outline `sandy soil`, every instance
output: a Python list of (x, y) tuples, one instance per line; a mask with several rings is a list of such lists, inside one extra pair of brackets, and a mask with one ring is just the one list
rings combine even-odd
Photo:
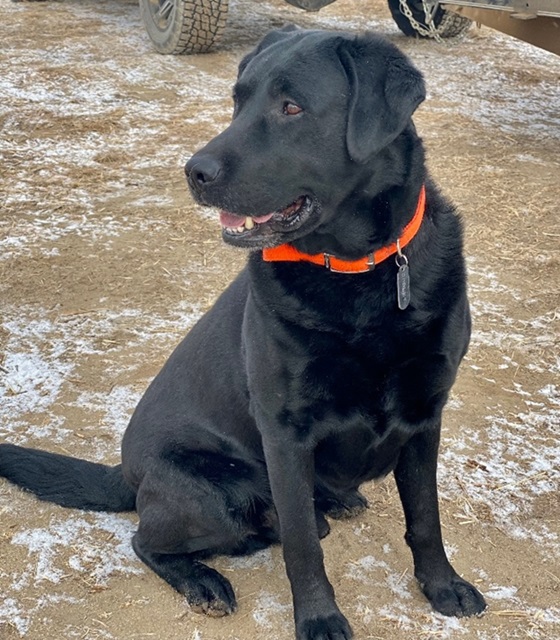
[[(382, 0), (341, 0), (316, 15), (307, 15), (279, 1), (233, 1), (221, 50), (205, 56), (163, 57), (153, 51), (138, 17), (137, 5), (129, 0), (16, 3), (0, 0), (0, 439), (115, 463), (121, 435), (136, 401), (175, 344), (242, 266), (244, 254), (222, 246), (216, 219), (192, 204), (183, 181), (182, 164), (196, 148), (224, 127), (230, 115), (230, 88), (239, 58), (268, 30), (289, 22), (329, 29), (373, 29), (387, 34), (409, 54), (426, 74), (430, 96), (415, 120), (427, 146), (431, 171), (464, 214), (475, 326), (472, 345), (446, 413), (440, 472), (442, 515), (446, 545), (457, 569), (484, 592), (491, 607), (482, 619), (448, 620), (431, 611), (411, 576), (411, 559), (403, 540), (403, 517), (392, 479), (365, 488), (372, 509), (354, 521), (336, 522), (324, 544), (326, 563), (340, 603), (360, 639), (457, 638), (487, 640), (560, 638), (560, 469), (559, 231), (560, 59), (487, 30), (473, 31), (451, 47), (401, 38)], [(80, 513), (40, 503), (5, 483), (0, 483), (0, 638), (35, 640), (85, 639), (284, 640), (292, 638), (290, 594), (278, 547), (245, 559), (217, 559), (214, 564), (232, 579), (241, 608), (234, 617), (209, 621), (189, 611), (184, 600), (138, 563), (129, 547), (135, 516)]]

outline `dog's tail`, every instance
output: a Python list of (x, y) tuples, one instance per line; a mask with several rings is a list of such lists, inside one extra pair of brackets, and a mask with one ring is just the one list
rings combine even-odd
[(87, 510), (113, 512), (131, 511), (135, 509), (135, 492), (125, 481), (120, 464), (113, 467), (53, 453), (9, 444), (0, 444), (0, 474), (11, 482), (34, 494), (41, 500), (55, 503), (64, 507)]

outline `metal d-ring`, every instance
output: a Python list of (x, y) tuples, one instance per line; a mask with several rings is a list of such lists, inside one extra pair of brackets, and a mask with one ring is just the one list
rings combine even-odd
[[(408, 259), (402, 252), (400, 245), (400, 241), (398, 238), (396, 242), (397, 249), (397, 253), (395, 257), (395, 261), (398, 267), (400, 267), (408, 265)], [(402, 262), (398, 261), (402, 259)]]

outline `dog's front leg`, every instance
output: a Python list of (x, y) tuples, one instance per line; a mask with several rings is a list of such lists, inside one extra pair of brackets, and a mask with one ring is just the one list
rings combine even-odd
[(395, 476), (404, 510), (406, 523), (406, 540), (412, 551), (416, 576), (424, 593), (436, 610), (445, 615), (463, 617), (482, 613), (486, 607), (483, 597), (476, 589), (457, 574), (447, 559), (442, 540), (437, 491), (437, 459), (439, 443), (439, 424), (437, 428), (419, 433), (412, 437), (402, 449), (395, 472)]
[(313, 498), (314, 492), (314, 457), (313, 450), (295, 442), (287, 437), (283, 440), (276, 439), (263, 442), (274, 504), (278, 513), (284, 558), (293, 596), (297, 640), (349, 640), (353, 635), (349, 624), (336, 605), (333, 589), (326, 575), (316, 522)]

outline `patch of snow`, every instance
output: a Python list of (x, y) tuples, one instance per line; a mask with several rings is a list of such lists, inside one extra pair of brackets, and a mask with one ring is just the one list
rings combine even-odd
[[(444, 640), (468, 633), (468, 628), (464, 621), (459, 618), (450, 618), (437, 613), (429, 609), (422, 611), (422, 623), (417, 622), (417, 615), (413, 615), (409, 603), (398, 600), (390, 605), (386, 605), (382, 607), (376, 612), (376, 616), (383, 621), (393, 622), (400, 632), (407, 632), (412, 637), (420, 636), (429, 637), (435, 637)], [(364, 622), (373, 622), (375, 618), (367, 621), (364, 617)]]
[[(374, 574), (378, 573), (381, 574), (390, 571), (390, 566), (384, 561), (378, 560), (373, 556), (369, 555), (348, 564), (345, 574), (349, 578), (368, 584), (379, 584), (374, 579)], [(376, 576), (379, 580), (380, 575)]]
[[(444, 438), (444, 446), (440, 457), (439, 482), (441, 495), (451, 498), (467, 492), (469, 501), (486, 505), (503, 531), (514, 538), (531, 539), (560, 555), (560, 537), (545, 525), (529, 517), (534, 499), (539, 496), (560, 491), (560, 442), (557, 436), (560, 424), (560, 411), (550, 405), (542, 406), (533, 406), (529, 412), (520, 412), (511, 417), (498, 410), (494, 415), (487, 416), (484, 434), (485, 448), (480, 450), (480, 434), (469, 428), (463, 428), (459, 436), (452, 438)], [(458, 484), (456, 478), (458, 468), (468, 469), (468, 479)], [(477, 467), (469, 466), (468, 461), (476, 449)]]
[[(58, 584), (67, 571), (67, 567), (61, 566), (59, 553), (62, 548), (70, 548), (76, 551), (70, 557), (68, 564), (74, 571), (85, 572), (99, 584), (105, 584), (111, 575), (118, 572), (128, 574), (142, 572), (131, 546), (131, 538), (136, 526), (127, 519), (112, 514), (100, 513), (90, 513), (87, 518), (83, 515), (70, 515), (66, 517), (53, 517), (48, 527), (17, 531), (12, 538), (12, 544), (27, 548), (29, 556), (33, 557), (34, 574), (31, 578), (32, 584), (37, 585), (45, 581)], [(102, 540), (96, 540), (93, 535), (100, 531), (110, 534), (110, 539), (105, 535)]]
[(273, 570), (274, 566), (271, 550), (272, 549), (268, 548), (247, 556), (230, 557), (225, 559), (228, 565), (229, 569), (233, 571), (242, 569), (257, 570), (265, 570), (269, 572)]
[[(127, 348), (158, 344), (164, 345), (170, 350), (178, 340), (177, 331), (185, 333), (201, 315), (199, 308), (186, 302), (163, 317), (152, 314), (146, 317), (140, 309), (126, 309), (119, 312), (99, 312), (56, 319), (52, 311), (36, 307), (3, 308), (4, 320), (1, 325), (8, 334), (0, 377), (0, 434), (4, 437), (9, 434), (16, 443), (24, 444), (28, 437), (49, 437), (60, 443), (70, 433), (61, 417), (53, 412), (59, 402), (59, 396), (74, 374), (79, 358), (92, 354), (105, 354), (107, 350), (103, 345), (103, 337), (109, 338), (118, 327), (131, 319), (142, 318), (142, 323), (131, 328)], [(130, 415), (140, 396), (138, 391), (126, 385), (116, 385), (108, 393), (74, 392), (76, 400), (66, 403), (77, 406), (89, 405), (91, 409), (102, 413), (101, 423), (117, 436), (121, 435)], [(43, 414), (41, 426), (31, 426), (25, 418), (26, 414)], [(121, 372), (114, 362), (107, 369), (115, 376)]]
[(292, 608), (292, 604), (282, 604), (276, 595), (273, 595), (265, 591), (261, 591), (257, 598), (253, 609), (252, 616), (258, 626), (266, 629), (279, 628), (286, 625), (288, 620), (288, 613)]
[(78, 604), (80, 600), (64, 594), (46, 594), (37, 598), (31, 606), (30, 603), (31, 598), (25, 598), (25, 605), (12, 598), (6, 598), (0, 602), (0, 623), (10, 624), (16, 629), (21, 636), (26, 635), (31, 625), (33, 618), (43, 609), (49, 606), (65, 602), (65, 603)]
[(508, 587), (500, 586), (492, 586), (484, 591), (484, 595), (488, 598), (494, 600), (503, 600), (518, 601), (516, 595), (518, 591), (518, 588), (513, 586)]

